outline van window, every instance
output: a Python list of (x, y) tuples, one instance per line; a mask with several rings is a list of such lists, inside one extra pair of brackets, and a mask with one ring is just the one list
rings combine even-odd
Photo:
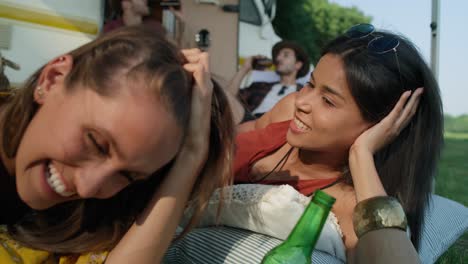
[(262, 21), (260, 15), (260, 14), (254, 2), (254, 0), (240, 0), (240, 11), (239, 18), (241, 22), (243, 22), (259, 26), (262, 25)]

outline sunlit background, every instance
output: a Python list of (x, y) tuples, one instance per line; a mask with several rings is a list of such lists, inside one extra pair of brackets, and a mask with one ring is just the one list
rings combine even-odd
[[(445, 113), (452, 115), (468, 114), (468, 14), (468, 1), (464, 0), (452, 0), (446, 1), (440, 0), (440, 28), (439, 59), (439, 83), (441, 88)], [(418, 47), (428, 62), (430, 61), (431, 45), (431, 32), (430, 28), (432, 7), (432, 0), (413, 0), (409, 1), (401, 0), (386, 1), (364, 0), (332, 0), (330, 1), (345, 6), (354, 6), (361, 10), (364, 14), (372, 16), (372, 22), (376, 27), (390, 30), (402, 33), (414, 42)]]

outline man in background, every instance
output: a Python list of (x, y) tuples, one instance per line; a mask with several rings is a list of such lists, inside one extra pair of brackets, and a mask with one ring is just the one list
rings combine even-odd
[(245, 111), (242, 122), (248, 121), (259, 117), (269, 110), (280, 100), (287, 95), (300, 89), (303, 86), (297, 83), (297, 79), (306, 75), (309, 71), (309, 60), (307, 55), (303, 48), (296, 43), (291, 41), (280, 41), (273, 46), (272, 53), (273, 62), (276, 72), (279, 76), (280, 80), (276, 82), (253, 82), (247, 87), (240, 89), (240, 86), (243, 79), (253, 68), (254, 61), (265, 58), (258, 56), (248, 57), (239, 71), (235, 74), (228, 87), (228, 91), (233, 95), (238, 97), (243, 105)]

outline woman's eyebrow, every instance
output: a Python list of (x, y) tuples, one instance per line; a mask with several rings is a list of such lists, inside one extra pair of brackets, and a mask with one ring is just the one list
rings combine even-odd
[[(346, 100), (343, 95), (339, 92), (338, 93), (338, 89), (333, 88), (327, 85), (322, 85), (322, 86), (325, 91), (326, 92), (335, 95), (341, 99), (346, 102)], [(310, 75), (310, 80), (314, 82), (315, 82), (314, 76), (312, 71)]]
[(344, 101), (346, 101), (346, 99), (335, 89), (326, 85), (324, 85), (323, 88), (325, 91), (334, 95), (335, 95)]

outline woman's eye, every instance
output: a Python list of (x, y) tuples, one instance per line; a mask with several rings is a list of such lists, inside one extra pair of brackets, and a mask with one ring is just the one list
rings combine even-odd
[(306, 82), (305, 85), (305, 87), (310, 88), (314, 88), (315, 87), (313, 83), (311, 82)]
[(127, 179), (129, 183), (133, 183), (135, 180), (132, 176), (130, 172), (126, 171), (121, 171), (120, 173), (123, 177)]
[(104, 145), (99, 144), (95, 137), (92, 133), (88, 132), (87, 135), (87, 136), (99, 153), (103, 155), (108, 155), (108, 151), (107, 147), (103, 146)]
[(335, 106), (330, 100), (325, 97), (323, 97), (323, 101), (328, 105), (331, 106)]

